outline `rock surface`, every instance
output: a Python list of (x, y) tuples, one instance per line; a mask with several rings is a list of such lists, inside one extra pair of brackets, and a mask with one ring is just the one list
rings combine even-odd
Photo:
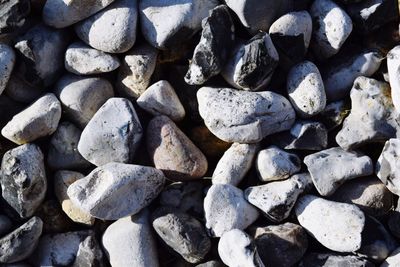
[(379, 266), (382, 267), (394, 267), (400, 265), (400, 248), (399, 248), (394, 251), (393, 251), (391, 255), (385, 259), (385, 261)]
[(376, 165), (376, 173), (378, 177), (386, 186), (391, 192), (397, 195), (400, 195), (400, 182), (398, 178), (400, 171), (400, 166), (398, 162), (398, 157), (400, 154), (400, 140), (392, 138), (387, 141), (384, 146), (381, 154)]
[(389, 79), (390, 85), (392, 90), (390, 91), (393, 104), (398, 113), (399, 111), (400, 113), (400, 92), (399, 94), (400, 86), (400, 80), (398, 76), (400, 65), (400, 46), (397, 46), (388, 52), (387, 57), (387, 64)]
[(72, 263), (72, 267), (91, 266), (96, 267), (100, 267), (105, 266), (104, 261), (103, 253), (101, 247), (100, 249), (100, 245), (94, 236), (87, 236), (79, 245), (79, 246), (73, 265)]
[(361, 267), (374, 267), (375, 265), (367, 260), (360, 257), (350, 255), (344, 256), (338, 254), (328, 253), (325, 254), (321, 253), (307, 253), (298, 267), (338, 267), (342, 266)]
[[(0, 96), (6, 88), (9, 79), (11, 75), (11, 73), (14, 67), (16, 59), (16, 56), (14, 50), (9, 46), (5, 44), (0, 44)], [(0, 34), (1, 32), (1, 25), (0, 27)]]
[(0, 4), (0, 38), (7, 35), (10, 35), (17, 32), (26, 25), (27, 18), (31, 10), (31, 5), (29, 0), (16, 0), (12, 1), (2, 1)]

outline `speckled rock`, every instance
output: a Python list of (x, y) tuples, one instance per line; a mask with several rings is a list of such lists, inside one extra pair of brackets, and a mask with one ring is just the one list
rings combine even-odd
[(391, 89), (391, 96), (393, 103), (394, 106), (398, 113), (399, 111), (400, 113), (400, 79), (398, 76), (398, 74), (400, 66), (400, 46), (397, 46), (388, 52), (387, 57), (387, 64), (389, 79)]
[(33, 102), (45, 93), (45, 89), (44, 91), (43, 88), (37, 86), (33, 86), (29, 84), (20, 77), (19, 73), (15, 72), (13, 74), (12, 72), (8, 81), (7, 86), (3, 94), (7, 95), (7, 96), (16, 101), (29, 104)]
[(400, 140), (392, 138), (387, 141), (384, 146), (381, 154), (376, 165), (376, 173), (378, 177), (386, 186), (391, 192), (397, 195), (400, 195), (400, 180), (398, 179), (400, 171), (400, 166), (398, 162), (398, 157), (400, 154)]
[(2, 94), (6, 87), (12, 71), (14, 67), (16, 59), (16, 56), (14, 50), (9, 46), (5, 44), (0, 44), (0, 95)]

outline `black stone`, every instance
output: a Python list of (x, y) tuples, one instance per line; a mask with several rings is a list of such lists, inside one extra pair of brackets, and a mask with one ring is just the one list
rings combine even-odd
[(304, 40), (304, 33), (296, 36), (288, 36), (277, 33), (274, 33), (270, 35), (273, 42), (278, 52), (280, 61), (279, 64), (285, 69), (289, 69), (296, 64), (301, 62), (304, 58), (307, 52), (307, 48), (305, 47)]

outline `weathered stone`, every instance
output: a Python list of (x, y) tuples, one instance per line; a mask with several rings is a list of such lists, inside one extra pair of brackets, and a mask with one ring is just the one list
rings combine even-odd
[(400, 113), (400, 79), (398, 76), (398, 74), (400, 66), (400, 45), (399, 45), (390, 50), (387, 55), (387, 66), (391, 91), (390, 89), (391, 94), (391, 98), (394, 106), (398, 113), (399, 111)]
[(299, 267), (340, 267), (344, 266), (351, 267), (374, 267), (375, 265), (367, 260), (360, 257), (349, 255), (342, 255), (330, 253), (331, 254), (313, 253), (307, 253), (299, 265)]
[(71, 267), (80, 267), (84, 266), (91, 267), (101, 267), (106, 266), (103, 260), (103, 253), (98, 242), (95, 237), (90, 235), (79, 244), (79, 247), (74, 262)]
[[(6, 88), (8, 81), (10, 77), (15, 64), (16, 58), (15, 52), (12, 48), (5, 44), (0, 44), (0, 96)], [(0, 9), (1, 11), (1, 7), (2, 3), (0, 3)], [(0, 27), (0, 35), (1, 33), (1, 25)], [(0, 15), (0, 22), (1, 20), (1, 13)]]
[(12, 99), (19, 102), (23, 103), (30, 104), (35, 101), (43, 95), (46, 91), (41, 88), (37, 86), (33, 86), (27, 83), (24, 79), (19, 76), (21, 76), (18, 72), (13, 72), (10, 77), (8, 81), (7, 86), (4, 93)]

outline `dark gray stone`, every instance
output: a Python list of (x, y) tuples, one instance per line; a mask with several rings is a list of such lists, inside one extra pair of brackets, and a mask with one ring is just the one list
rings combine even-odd
[(344, 267), (342, 266), (351, 267), (375, 267), (375, 265), (367, 260), (359, 257), (349, 255), (345, 256), (337, 254), (326, 254), (312, 253), (308, 253), (303, 259), (299, 265), (299, 267)]

